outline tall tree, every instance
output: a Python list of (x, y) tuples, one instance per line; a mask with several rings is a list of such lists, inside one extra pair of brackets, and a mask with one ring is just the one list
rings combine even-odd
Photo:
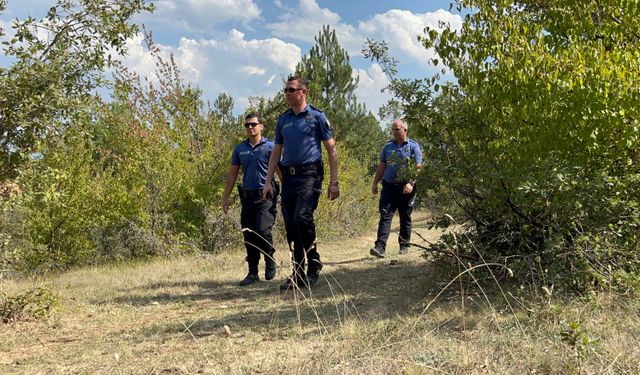
[(343, 143), (358, 156), (374, 157), (384, 137), (377, 121), (364, 104), (358, 103), (355, 93), (358, 83), (358, 78), (354, 76), (348, 54), (340, 45), (336, 36), (335, 30), (331, 30), (329, 26), (325, 26), (315, 39), (315, 44), (310, 51), (297, 66), (296, 73), (305, 77), (310, 81), (309, 95), (311, 104), (325, 111), (331, 123), (336, 141)]
[(234, 99), (229, 95), (223, 92), (218, 95), (213, 104), (215, 113), (220, 116), (220, 122), (223, 127), (235, 125), (233, 113), (234, 105)]
[(50, 8), (46, 16), (38, 21), (32, 17), (15, 21), (13, 25), (15, 32), (11, 39), (3, 42), (5, 54), (15, 61), (9, 68), (0, 68), (0, 181), (15, 176), (17, 168), (27, 156), (37, 150), (37, 144), (45, 135), (58, 136), (68, 124), (73, 123), (73, 117), (83, 111), (85, 101), (90, 99), (95, 89), (105, 83), (102, 73), (104, 69), (115, 64), (113, 53), (121, 55), (125, 52), (125, 41), (138, 32), (138, 26), (129, 22), (133, 16), (142, 11), (152, 11), (153, 7), (142, 0), (59, 0), (55, 6)]

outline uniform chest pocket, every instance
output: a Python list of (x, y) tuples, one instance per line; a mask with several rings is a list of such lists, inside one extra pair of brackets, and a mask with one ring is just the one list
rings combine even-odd
[(260, 149), (256, 150), (255, 153), (255, 157), (258, 159), (262, 159), (267, 158), (268, 152), (268, 148), (266, 147), (260, 147)]
[(317, 121), (316, 121), (312, 119), (310, 120), (306, 120), (302, 125), (302, 133), (307, 136), (313, 137), (316, 136), (318, 130), (318, 126)]

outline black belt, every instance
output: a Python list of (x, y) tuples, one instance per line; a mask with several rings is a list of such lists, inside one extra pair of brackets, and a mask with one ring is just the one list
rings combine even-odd
[(407, 184), (408, 182), (409, 181), (401, 182), (392, 182), (394, 183), (387, 182), (383, 180), (383, 182), (382, 180), (383, 185), (387, 185), (397, 187), (403, 186)]
[(258, 189), (260, 190), (240, 190), (240, 194), (242, 197), (249, 198), (253, 198), (262, 197), (262, 189)]
[(313, 163), (295, 166), (281, 166), (281, 167), (283, 174), (290, 175), (294, 175), (302, 173), (308, 171), (313, 170), (317, 170), (322, 168), (322, 163), (320, 162), (315, 162), (317, 163)]

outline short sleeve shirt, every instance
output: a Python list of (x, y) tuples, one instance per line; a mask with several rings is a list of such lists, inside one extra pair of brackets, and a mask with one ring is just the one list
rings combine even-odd
[(314, 163), (321, 161), (322, 157), (321, 145), (323, 141), (327, 141), (333, 137), (329, 122), (324, 113), (308, 104), (302, 112), (297, 115), (290, 109), (283, 113), (279, 118), (276, 126), (274, 144), (283, 144), (283, 149), (281, 162), (283, 166), (296, 166)]
[(274, 143), (265, 137), (264, 137), (253, 147), (248, 139), (238, 144), (233, 151), (231, 161), (231, 165), (240, 165), (243, 172), (242, 188), (246, 190), (258, 190), (263, 188), (268, 168), (268, 163), (273, 149)]
[(415, 164), (422, 164), (423, 160), (422, 151), (419, 144), (408, 138), (405, 142), (399, 145), (393, 140), (388, 142), (382, 149), (380, 157), (380, 161), (386, 164), (383, 180), (388, 183), (396, 183), (405, 182), (398, 177), (398, 173), (402, 168), (406, 168), (408, 164), (412, 159)]

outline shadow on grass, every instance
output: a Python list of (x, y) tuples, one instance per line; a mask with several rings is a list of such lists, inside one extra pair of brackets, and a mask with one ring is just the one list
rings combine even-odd
[[(286, 270), (280, 269), (279, 277), (270, 282), (261, 281), (246, 287), (237, 286), (236, 282), (226, 283), (212, 281), (200, 282), (165, 282), (150, 284), (144, 288), (124, 290), (122, 295), (106, 302), (139, 306), (149, 305), (156, 302), (160, 305), (171, 305), (182, 304), (180, 311), (182, 323), (174, 321), (164, 321), (149, 328), (149, 334), (171, 335), (185, 331), (185, 326), (189, 327), (190, 334), (196, 337), (220, 335), (223, 326), (228, 325), (235, 332), (268, 332), (272, 336), (277, 332), (286, 336), (294, 326), (309, 328), (315, 334), (346, 321), (372, 322), (409, 316), (418, 316), (424, 307), (448, 280), (438, 280), (432, 264), (424, 260), (401, 258), (394, 261), (366, 258), (330, 263), (326, 263), (319, 282), (309, 290), (305, 288), (300, 291), (280, 291), (278, 287)], [(348, 264), (355, 262), (360, 263), (356, 269)], [(170, 289), (175, 289), (177, 293), (171, 293)]]

